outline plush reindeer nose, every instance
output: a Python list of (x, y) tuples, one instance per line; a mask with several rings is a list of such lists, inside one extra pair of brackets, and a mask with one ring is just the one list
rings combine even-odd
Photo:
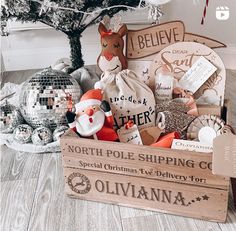
[(112, 60), (113, 56), (113, 54), (109, 52), (104, 52), (104, 54), (105, 58), (109, 61)]
[(94, 110), (90, 108), (91, 109), (87, 109), (86, 112), (86, 113), (88, 116), (92, 116), (94, 114)]

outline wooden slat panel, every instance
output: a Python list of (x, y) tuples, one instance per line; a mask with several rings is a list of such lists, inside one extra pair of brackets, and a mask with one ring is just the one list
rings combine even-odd
[(7, 148), (5, 145), (1, 147), (1, 181), (9, 181), (27, 179), (33, 178), (37, 178), (39, 174), (41, 164), (43, 155), (34, 154), (30, 153), (20, 152)]
[(66, 190), (67, 194), (73, 197), (82, 199), (99, 201), (140, 208), (147, 209), (185, 216), (222, 222), (225, 221), (227, 212), (228, 192), (229, 191), (223, 190), (199, 187), (155, 180), (156, 181), (147, 179), (142, 181), (138, 177), (122, 176), (94, 171), (88, 170), (65, 168), (64, 170), (66, 183)]
[(1, 191), (0, 195), (1, 201), (1, 214), (0, 231), (8, 231), (27, 230), (28, 224), (30, 218), (34, 195), (37, 183), (37, 179), (30, 179), (26, 180), (21, 180), (1, 182)]
[(194, 185), (223, 189), (228, 189), (229, 185), (229, 179), (226, 177), (213, 175), (211, 170), (212, 154), (166, 149), (153, 148), (146, 146), (140, 146), (118, 143), (104, 142), (79, 138), (71, 136), (63, 136), (61, 143), (64, 166), (89, 169), (98, 171), (111, 172), (122, 174), (162, 180), (173, 182), (177, 182)]
[(233, 196), (231, 192), (229, 199), (229, 203), (228, 203), (229, 205), (228, 210), (227, 219), (225, 224), (219, 224), (220, 227), (222, 231), (235, 231), (236, 229), (236, 208), (234, 206), (233, 200)]
[[(115, 205), (113, 205), (102, 203), (98, 203), (90, 201), (77, 200), (73, 200), (73, 202), (76, 202), (76, 208), (74, 212), (75, 214), (75, 228), (69, 230), (78, 231), (122, 231), (122, 227), (121, 220), (119, 212), (119, 207)], [(61, 231), (66, 231), (69, 229), (61, 229)], [(71, 197), (70, 200), (72, 200)]]
[(53, 231), (96, 230), (107, 231), (114, 230), (121, 231), (121, 220), (118, 206), (99, 203), (95, 203), (79, 200), (74, 200), (68, 197), (65, 192), (64, 179), (60, 157), (57, 153), (43, 154), (43, 160), (36, 191), (30, 220), (28, 230), (31, 231)]
[[(75, 204), (71, 201), (67, 200), (67, 197), (64, 192), (64, 181), (61, 166), (61, 161), (57, 153), (52, 153), (50, 154), (44, 154), (36, 191), (30, 220), (28, 230), (35, 230), (39, 231), (50, 230), (70, 230), (71, 228), (69, 222), (75, 220), (75, 213), (74, 215), (75, 208)], [(74, 226), (72, 226), (74, 230)]]
[(220, 227), (219, 229), (219, 224), (211, 222), (203, 221), (204, 220), (187, 219), (183, 217), (179, 217), (171, 215), (161, 214), (155, 214), (155, 215), (139, 217), (135, 217), (127, 218), (122, 220), (123, 223), (124, 231), (141, 231), (145, 230), (152, 231), (202, 231), (221, 231)]

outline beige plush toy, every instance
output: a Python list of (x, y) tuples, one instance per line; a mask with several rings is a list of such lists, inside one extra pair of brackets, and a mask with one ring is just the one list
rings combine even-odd
[(102, 71), (103, 72), (108, 71), (108, 72), (116, 74), (122, 70), (127, 69), (127, 62), (126, 58), (123, 53), (124, 43), (123, 37), (127, 34), (128, 31), (126, 25), (122, 25), (118, 31), (119, 32), (112, 32), (111, 30), (107, 30), (103, 23), (100, 23), (98, 30), (101, 36), (101, 41), (102, 49), (101, 53), (98, 58), (97, 62), (98, 66)]

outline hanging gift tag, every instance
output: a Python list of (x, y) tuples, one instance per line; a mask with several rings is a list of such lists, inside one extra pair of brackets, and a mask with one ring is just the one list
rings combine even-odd
[(236, 136), (231, 134), (225, 134), (220, 136), (219, 136), (214, 139), (213, 148), (213, 161), (212, 170), (213, 174), (221, 175), (236, 178)]
[(139, 131), (137, 127), (138, 126), (134, 124), (133, 121), (130, 121), (127, 123), (122, 127), (118, 130), (117, 131), (117, 132), (120, 142), (125, 143), (136, 144), (141, 145), (143, 144), (142, 141)]
[(185, 74), (180, 80), (179, 83), (183, 88), (193, 93), (194, 94), (206, 81), (217, 69), (214, 65), (205, 58), (202, 55), (192, 66)]

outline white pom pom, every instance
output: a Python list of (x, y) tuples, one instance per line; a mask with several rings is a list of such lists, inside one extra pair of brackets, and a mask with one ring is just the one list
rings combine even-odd
[(103, 90), (104, 88), (104, 83), (103, 83), (100, 81), (96, 82), (94, 85), (94, 89), (99, 89)]

